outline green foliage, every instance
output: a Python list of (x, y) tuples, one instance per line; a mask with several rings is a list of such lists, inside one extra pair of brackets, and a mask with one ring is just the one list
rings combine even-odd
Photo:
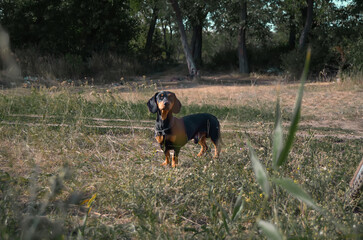
[(258, 223), (259, 227), (261, 228), (263, 232), (268, 238), (268, 239), (275, 240), (282, 240), (283, 238), (281, 234), (277, 228), (272, 224), (268, 222), (261, 220)]
[(283, 71), (281, 69), (282, 62), (280, 57), (288, 51), (287, 46), (283, 45), (285, 44), (276, 45), (272, 43), (268, 45), (255, 45), (253, 41), (247, 45), (248, 51), (248, 55), (249, 63), (251, 66), (251, 71), (256, 72), (262, 73), (266, 73), (276, 75)]
[(12, 40), (12, 46), (16, 48), (32, 47), (37, 46), (43, 53), (62, 54), (75, 54), (84, 57), (95, 51), (108, 51), (127, 52), (129, 41), (134, 37), (137, 32), (136, 20), (130, 17), (128, 3), (124, 1), (112, 1), (106, 0), (87, 3), (72, 0), (62, 1), (32, 1), (19, 1), (1, 2), (0, 6), (2, 23), (9, 32)]
[(274, 126), (275, 126), (273, 134), (273, 139), (272, 158), (272, 163), (274, 167), (277, 167), (278, 163), (278, 161), (280, 158), (281, 153), (283, 149), (283, 133), (281, 119), (280, 100), (279, 96), (278, 96), (276, 104), (275, 117), (275, 122)]
[(141, 73), (145, 73), (145, 70), (137, 60), (126, 55), (121, 55), (114, 53), (94, 53), (83, 59), (81, 55), (71, 54), (67, 54), (58, 56), (52, 55), (42, 55), (39, 49), (31, 48), (22, 50), (17, 50), (16, 55), (24, 76), (35, 76), (44, 81), (45, 84), (52, 84), (57, 80), (58, 82), (66, 80), (75, 80), (87, 78), (92, 79), (92, 83), (99, 84), (119, 82), (121, 77), (130, 76)]
[(274, 140), (277, 142), (274, 142), (274, 151), (277, 151), (273, 155), (276, 157), (273, 162), (273, 166), (276, 168), (284, 164), (287, 160), (288, 155), (293, 143), (297, 129), (299, 120), (300, 120), (302, 100), (303, 96), (304, 85), (307, 78), (310, 64), (311, 53), (311, 49), (308, 49), (306, 56), (305, 64), (297, 97), (296, 101), (289, 131), (286, 141), (285, 145), (283, 144), (281, 136), (281, 123), (279, 106), (279, 102), (277, 102), (276, 110), (276, 114), (275, 127), (275, 135)]
[(301, 69), (302, 69), (304, 65), (303, 64), (305, 56), (305, 52), (301, 51), (294, 50), (290, 52), (282, 55), (281, 57), (282, 63), (282, 68), (284, 69), (288, 76), (294, 79), (298, 78), (301, 73)]
[(268, 197), (270, 193), (270, 184), (269, 182), (267, 173), (265, 169), (258, 159), (255, 152), (254, 151), (250, 144), (248, 143), (250, 154), (250, 158), (252, 162), (252, 166), (256, 177), (256, 180), (260, 186), (265, 195)]
[[(272, 165), (276, 171), (282, 170), (282, 168), (277, 168), (283, 166), (287, 162), (290, 150), (293, 144), (300, 117), (301, 107), (303, 95), (304, 84), (307, 78), (310, 63), (311, 51), (312, 50), (308, 49), (306, 57), (304, 70), (301, 79), (301, 85), (300, 85), (296, 101), (290, 127), (285, 144), (283, 141), (282, 135), (281, 116), (279, 98), (276, 104), (276, 115), (273, 140)], [(320, 209), (312, 198), (297, 184), (292, 180), (287, 178), (283, 178), (271, 178), (271, 181), (276, 185), (284, 190), (292, 196), (318, 211), (320, 211)], [(256, 179), (266, 196), (266, 200), (270, 196), (269, 181), (266, 171), (258, 159), (250, 145), (249, 144), (250, 157), (254, 170)], [(270, 239), (283, 239), (277, 228), (272, 224), (261, 220), (258, 224), (266, 236)], [(277, 190), (271, 195), (275, 196), (277, 191)], [(275, 173), (278, 176), (283, 174), (281, 173)], [(265, 208), (261, 208), (261, 214), (264, 209)]]
[(221, 49), (221, 50), (217, 52), (212, 56), (210, 61), (208, 64), (212, 70), (213, 69), (219, 71), (228, 69), (229, 70), (234, 70), (238, 68), (238, 59), (237, 50), (235, 49), (227, 50), (225, 49)]
[[(139, 1), (105, 0), (88, 3), (72, 0), (60, 1), (33, 0), (25, 1), (0, 1), (0, 17), (2, 26), (9, 32), (12, 48), (16, 54), (24, 76), (31, 75), (53, 80), (57, 79), (93, 77), (101, 83), (115, 82), (125, 74), (133, 75), (159, 71), (169, 68), (170, 64), (179, 63), (184, 58), (173, 11), (169, 5), (161, 1)], [(306, 16), (306, 1), (260, 1), (247, 1), (248, 17), (247, 21), (246, 38), (249, 69), (253, 72), (273, 74), (280, 74), (282, 68), (292, 79), (297, 79), (303, 66), (304, 52), (296, 50)], [(313, 50), (311, 76), (326, 81), (345, 71), (361, 72), (362, 24), (362, 5), (355, 0), (341, 6), (335, 1), (314, 1), (314, 18), (308, 41)], [(240, 23), (239, 1), (197, 1), (181, 0), (180, 4), (184, 23), (194, 56), (203, 69), (210, 71), (228, 71), (238, 69), (238, 60), (236, 47)], [(153, 36), (147, 36), (152, 26), (154, 30)], [(197, 29), (202, 29), (200, 35)], [(147, 39), (150, 45), (146, 47)]]
[(299, 200), (303, 202), (309, 206), (317, 210), (319, 210), (319, 209), (314, 201), (299, 185), (294, 183), (293, 180), (286, 178), (280, 178), (278, 179), (272, 179), (273, 182), (278, 186), (285, 190), (290, 194)]
[(363, 36), (361, 36), (356, 40), (358, 41), (351, 42), (349, 43), (347, 53), (348, 64), (350, 65), (350, 68), (353, 72), (358, 73), (363, 71), (363, 51), (360, 49), (363, 49)]
[[(61, 214), (54, 218), (54, 211), (67, 211), (75, 206), (79, 206), (80, 197), (80, 193), (73, 193), (72, 196), (61, 204), (52, 206), (52, 202), (60, 196), (64, 189), (64, 181), (68, 180), (70, 176), (68, 168), (64, 168), (56, 175), (49, 178), (49, 187), (45, 189), (37, 185), (38, 177), (35, 172), (31, 179), (19, 178), (19, 179), (12, 177), (6, 172), (1, 172), (1, 193), (3, 198), (0, 201), (0, 211), (2, 218), (0, 224), (0, 235), (2, 239), (61, 239), (65, 237), (65, 230), (66, 216)], [(22, 210), (19, 202), (20, 191), (15, 189), (15, 184), (19, 184), (29, 189), (32, 195), (27, 203), (27, 207)], [(6, 188), (13, 185), (10, 189)], [(53, 208), (52, 212), (49, 208)]]

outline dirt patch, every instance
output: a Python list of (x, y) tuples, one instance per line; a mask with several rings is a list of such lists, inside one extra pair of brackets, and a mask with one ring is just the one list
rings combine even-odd
[[(280, 95), (281, 105), (286, 118), (290, 115), (294, 105), (299, 83), (285, 83), (279, 84), (279, 79), (276, 77), (262, 76), (255, 76), (243, 78), (237, 74), (226, 74), (224, 75), (213, 75), (203, 77), (204, 84), (190, 81), (186, 79), (182, 80), (171, 80), (167, 77), (164, 77), (152, 84), (150, 79), (137, 81), (133, 85), (123, 86), (82, 87), (79, 91), (83, 91), (82, 95), (88, 100), (106, 99), (112, 96), (120, 100), (131, 102), (146, 102), (153, 96), (155, 92), (160, 90), (165, 89), (175, 92), (184, 107), (191, 105), (205, 105), (224, 106), (228, 107), (235, 106), (251, 106), (254, 108), (269, 109), (273, 112), (277, 96)], [(340, 130), (345, 131), (348, 135), (363, 136), (363, 89), (346, 88), (340, 84), (331, 82), (332, 83), (307, 83), (305, 86), (302, 108), (302, 120), (300, 125), (316, 129), (320, 128), (326, 130)], [(29, 89), (19, 89), (13, 90), (5, 90), (4, 93), (19, 94), (21, 95), (30, 93)], [(218, 81), (227, 83), (222, 85), (215, 84)], [(78, 91), (76, 86), (69, 91)], [(210, 81), (214, 85), (208, 85), (204, 83)], [(57, 94), (58, 90), (51, 94)]]

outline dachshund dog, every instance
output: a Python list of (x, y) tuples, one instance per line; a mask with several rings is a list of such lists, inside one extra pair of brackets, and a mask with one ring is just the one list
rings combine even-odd
[(186, 116), (180, 119), (173, 116), (173, 113), (179, 113), (182, 105), (173, 92), (166, 91), (162, 91), (156, 93), (147, 103), (150, 113), (157, 113), (155, 128), (155, 137), (166, 157), (165, 162), (161, 165), (165, 166), (170, 164), (170, 151), (174, 149), (174, 154), (172, 158), (172, 167), (176, 167), (178, 164), (178, 157), (180, 150), (189, 140), (194, 139), (195, 144), (199, 143), (202, 146), (198, 156), (202, 156), (207, 150), (206, 139), (209, 137), (214, 145), (215, 149), (214, 157), (219, 157), (221, 140), (220, 127), (220, 123), (216, 117), (207, 113), (200, 113)]

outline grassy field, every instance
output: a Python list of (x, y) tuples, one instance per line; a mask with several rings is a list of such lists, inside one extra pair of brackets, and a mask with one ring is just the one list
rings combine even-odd
[[(286, 133), (292, 117), (292, 112), (298, 88), (298, 84), (288, 84), (277, 87), (273, 84), (263, 85), (210, 86), (202, 85), (190, 87), (163, 86), (175, 92), (183, 105), (182, 110), (177, 116), (200, 112), (208, 112), (217, 116), (222, 124), (223, 150), (219, 159), (213, 159), (210, 152), (205, 156), (198, 158), (199, 146), (190, 143), (183, 148), (180, 154), (180, 166), (175, 169), (160, 166), (164, 157), (153, 137), (154, 116), (147, 111), (146, 101), (156, 92), (156, 85), (140, 84), (132, 88), (70, 87), (62, 87), (55, 89), (12, 89), (0, 91), (0, 239), (207, 239), (259, 239), (265, 237), (262, 219), (273, 224), (282, 237), (304, 239), (362, 239), (363, 218), (361, 214), (353, 213), (355, 205), (362, 205), (362, 199), (352, 203), (348, 196), (350, 179), (362, 157), (363, 118), (363, 87), (347, 87), (332, 83), (309, 83), (305, 88), (300, 126), (287, 163), (278, 169), (272, 168), (272, 134), (275, 118), (276, 93), (280, 93), (283, 125)], [(250, 142), (266, 172), (273, 179), (284, 177), (301, 186), (316, 204), (317, 208), (297, 199), (277, 184), (273, 184), (268, 198), (257, 183), (246, 140)]]

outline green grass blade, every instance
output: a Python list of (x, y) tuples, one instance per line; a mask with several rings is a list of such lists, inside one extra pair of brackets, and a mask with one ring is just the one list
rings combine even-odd
[(218, 207), (221, 212), (222, 219), (223, 221), (223, 225), (226, 230), (226, 231), (229, 235), (230, 233), (228, 225), (229, 220), (230, 221), (227, 213), (223, 207), (216, 201), (215, 202), (215, 203)]
[(292, 181), (291, 179), (284, 178), (280, 178), (278, 179), (272, 179), (272, 180), (275, 184), (279, 186), (286, 191), (291, 195), (296, 198), (300, 200), (309, 206), (317, 210), (319, 210), (319, 207), (317, 206), (312, 198), (297, 184)]
[(304, 85), (305, 81), (306, 81), (310, 63), (311, 49), (309, 48), (307, 52), (305, 64), (303, 73), (301, 79), (301, 83), (299, 89), (297, 98), (294, 109), (293, 117), (288, 134), (287, 140), (285, 145), (281, 152), (276, 165), (279, 166), (283, 165), (287, 160), (289, 152), (292, 146), (298, 126), (298, 123), (300, 119), (301, 109), (302, 100), (303, 96)]
[(277, 168), (277, 162), (283, 148), (283, 134), (281, 120), (280, 100), (279, 97), (278, 97), (276, 105), (275, 116), (275, 123), (273, 137), (273, 148), (272, 159), (273, 167), (276, 168)]
[(277, 240), (282, 240), (283, 238), (283, 237), (279, 231), (276, 227), (276, 226), (266, 221), (262, 220), (261, 219), (258, 223), (258, 225), (261, 229), (262, 231), (268, 239)]
[(243, 209), (243, 204), (244, 206), (243, 202), (242, 197), (243, 192), (242, 189), (238, 197), (234, 206), (232, 215), (231, 220), (232, 222), (239, 217)]
[(281, 112), (280, 103), (280, 99), (279, 95), (278, 95), (276, 103), (275, 114), (275, 121), (274, 126), (276, 127), (279, 121), (281, 121)]
[(256, 154), (248, 141), (247, 143), (249, 148), (250, 158), (252, 162), (253, 169), (255, 174), (257, 183), (258, 183), (265, 194), (267, 196), (269, 196), (270, 188), (270, 184), (268, 180), (268, 176), (266, 170), (258, 159)]

